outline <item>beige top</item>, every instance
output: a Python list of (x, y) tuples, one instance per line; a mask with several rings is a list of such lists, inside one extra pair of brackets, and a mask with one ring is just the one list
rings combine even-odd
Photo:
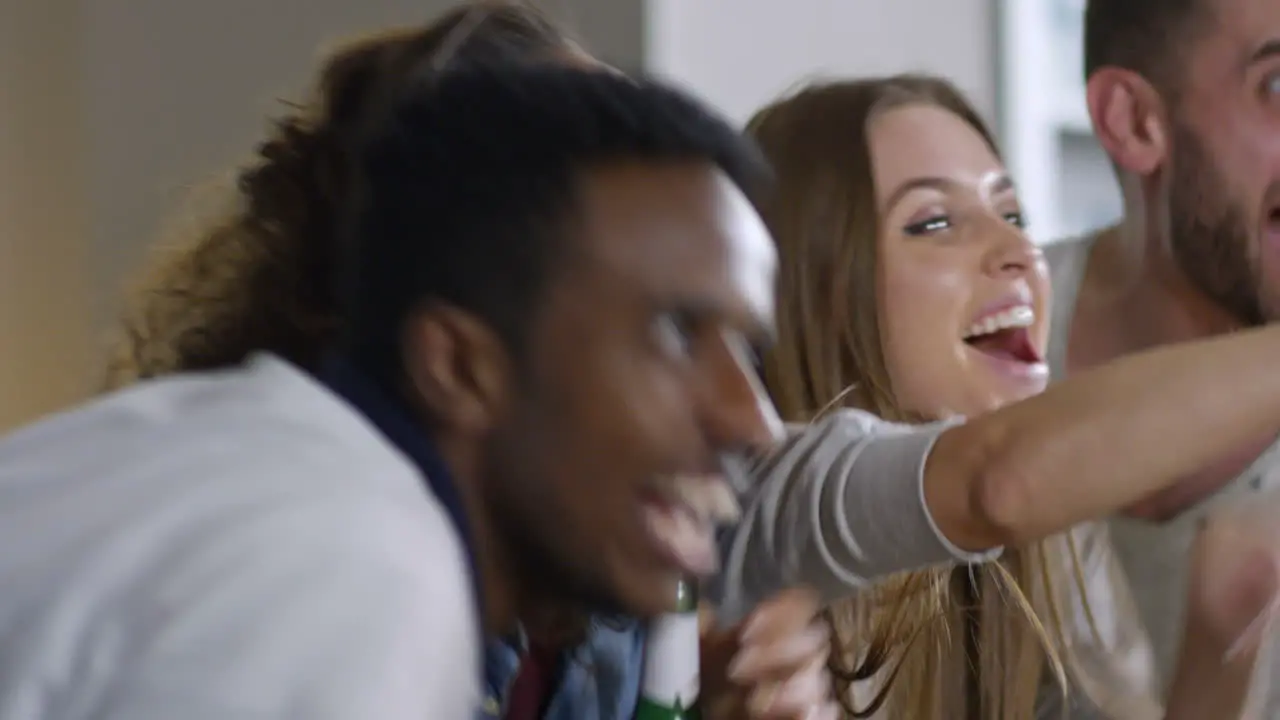
[[(1262, 454), (1251, 467), (1209, 499), (1167, 522), (1158, 524), (1118, 516), (1088, 532), (1098, 534), (1085, 576), (1095, 614), (1109, 597), (1122, 606), (1127, 605), (1132, 588), (1132, 600), (1141, 619), (1142, 628), (1130, 622), (1116, 628), (1116, 640), (1137, 672), (1147, 672), (1136, 659), (1143, 645), (1149, 643), (1153, 664), (1149, 670), (1163, 698), (1172, 682), (1184, 622), (1188, 577), (1188, 552), (1195, 536), (1197, 521), (1213, 508), (1267, 488), (1280, 488), (1280, 441)], [(1048, 356), (1055, 378), (1065, 377), (1067, 344), (1076, 303), (1094, 236), (1063, 240), (1045, 248), (1054, 287), (1052, 332)], [(1280, 664), (1270, 663), (1265, 656), (1259, 664), (1259, 677), (1268, 681), (1255, 683), (1255, 690), (1270, 687), (1265, 699), (1267, 712), (1259, 717), (1280, 719), (1280, 683), (1275, 682)], [(1082, 634), (1081, 644), (1088, 645), (1087, 628)], [(1254, 702), (1264, 700), (1260, 691)]]

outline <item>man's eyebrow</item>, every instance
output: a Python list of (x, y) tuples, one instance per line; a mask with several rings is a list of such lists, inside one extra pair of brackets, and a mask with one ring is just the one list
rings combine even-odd
[(759, 317), (747, 309), (745, 305), (731, 302), (724, 302), (716, 298), (704, 296), (685, 296), (667, 299), (662, 305), (668, 310), (681, 313), (698, 322), (721, 323), (727, 320), (754, 345), (772, 346), (776, 341), (776, 329), (770, 319)]
[(1280, 39), (1274, 38), (1265, 42), (1254, 51), (1249, 58), (1248, 62), (1249, 66), (1275, 57), (1280, 56)]

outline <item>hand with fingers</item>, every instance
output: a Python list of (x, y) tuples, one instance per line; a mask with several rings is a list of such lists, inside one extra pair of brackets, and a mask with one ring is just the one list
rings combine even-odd
[(801, 590), (788, 590), (761, 604), (741, 624), (729, 629), (714, 628), (714, 616), (709, 611), (702, 614), (701, 672), (702, 680), (701, 709), (704, 720), (837, 720), (840, 710), (833, 698), (827, 664), (829, 652), (829, 633), (818, 617), (820, 606), (815, 594)]

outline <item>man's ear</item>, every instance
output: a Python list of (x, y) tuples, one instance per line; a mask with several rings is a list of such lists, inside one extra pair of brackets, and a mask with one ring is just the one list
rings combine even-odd
[(1168, 140), (1167, 114), (1163, 99), (1152, 84), (1135, 72), (1115, 67), (1105, 67), (1096, 71), (1089, 77), (1086, 87), (1088, 110), (1097, 139), (1114, 163), (1125, 171), (1141, 176), (1150, 175), (1166, 161), (1169, 149)]
[(506, 411), (513, 385), (513, 364), (507, 347), (490, 325), (471, 313), (449, 305), (435, 304), (422, 310), (407, 323), (403, 336), (404, 357), (407, 379), (418, 400), (433, 419), (452, 429), (466, 433), (483, 434), (495, 426)]

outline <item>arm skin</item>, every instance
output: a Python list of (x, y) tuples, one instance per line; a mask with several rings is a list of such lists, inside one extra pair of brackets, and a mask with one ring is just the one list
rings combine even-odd
[(1280, 432), (1280, 328), (1265, 328), (1131, 355), (1067, 379), (1037, 396), (990, 413), (943, 432), (932, 449), (923, 477), (926, 504), (941, 533), (959, 547), (971, 550), (1029, 543), (1065, 530), (1078, 523), (1118, 511), (1227, 454), (1243, 440)]

